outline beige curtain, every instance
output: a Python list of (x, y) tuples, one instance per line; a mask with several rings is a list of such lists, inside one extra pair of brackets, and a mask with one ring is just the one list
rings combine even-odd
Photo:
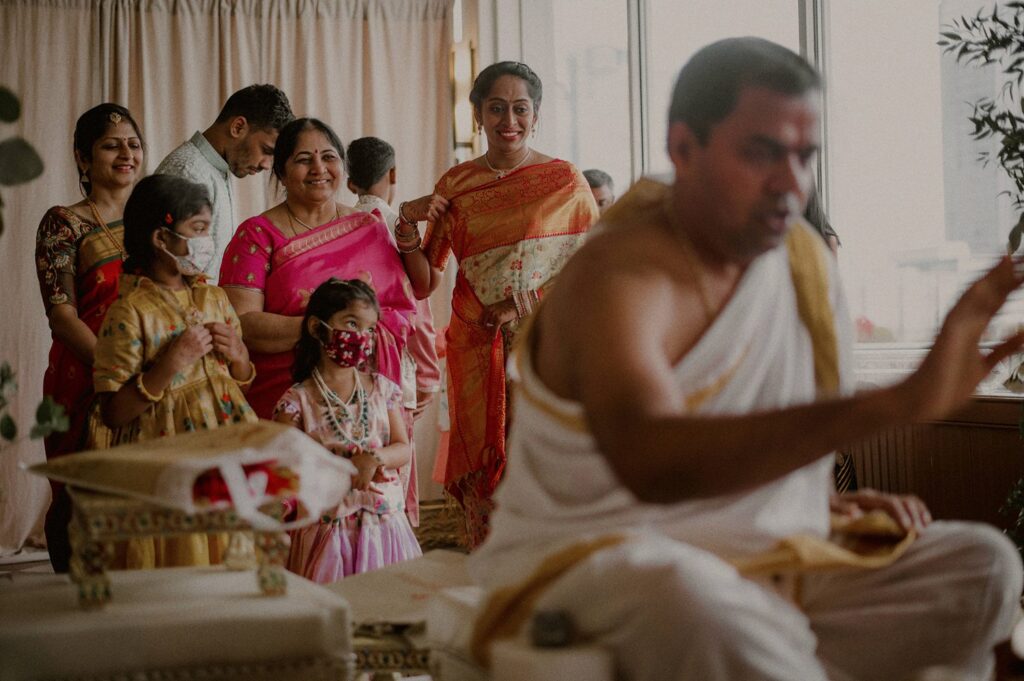
[[(2, 189), (7, 230), (0, 238), (0, 358), (15, 366), (20, 386), (13, 412), (26, 434), (40, 393), (50, 339), (37, 286), (33, 258), (36, 226), (48, 206), (73, 203), (79, 196), (70, 140), (78, 114), (103, 100), (125, 104), (138, 119), (147, 142), (146, 166), (149, 170), (192, 133), (211, 124), (228, 94), (252, 82), (272, 82), (286, 91), (297, 115), (312, 115), (327, 121), (346, 142), (363, 135), (377, 135), (396, 146), (400, 198), (425, 194), (451, 162), (451, 114), (448, 66), (451, 0), (0, 0), (0, 83), (14, 90), (22, 100), (22, 118), (13, 125), (0, 125), (0, 140), (15, 134), (29, 139), (47, 166), (42, 177), (26, 185)], [(16, 551), (30, 538), (38, 537), (49, 494), (45, 480), (23, 473), (19, 467), (44, 459), (40, 443), (23, 441), (0, 450), (0, 556)], [(235, 182), (237, 216), (241, 221), (279, 201), (274, 184), (264, 175)], [(433, 430), (425, 427), (420, 448), (428, 480)]]

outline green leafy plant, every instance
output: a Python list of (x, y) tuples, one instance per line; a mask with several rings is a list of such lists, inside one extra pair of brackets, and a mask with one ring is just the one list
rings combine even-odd
[[(0, 186), (10, 186), (27, 182), (41, 175), (43, 171), (43, 163), (37, 152), (28, 141), (21, 137), (16, 136), (0, 141)], [(17, 121), (21, 114), (20, 102), (15, 94), (6, 87), (0, 86), (0, 122), (11, 123)], [(3, 234), (4, 226), (2, 211), (3, 205), (2, 196), (0, 196), (0, 234)]]
[[(37, 408), (35, 416), (35, 424), (30, 428), (29, 438), (34, 439), (41, 439), (53, 434), (67, 431), (69, 427), (69, 420), (62, 405), (57, 404), (50, 396), (45, 396)], [(9, 412), (11, 402), (17, 390), (17, 384), (14, 371), (6, 361), (0, 365), (0, 442), (12, 442), (18, 437), (18, 429), (15, 421)]]
[(1011, 527), (1006, 531), (1007, 536), (1015, 542), (1019, 549), (1024, 545), (1024, 478), (1021, 478), (1014, 486), (1000, 510), (1001, 514), (1005, 515), (1011, 519), (1012, 523)]
[[(1006, 192), (1019, 214), (1016, 224), (1009, 231), (1007, 251), (1013, 254), (1020, 248), (1024, 231), (1024, 100), (1020, 97), (1024, 82), (1024, 2), (1013, 1), (994, 5), (991, 12), (981, 9), (974, 15), (961, 17), (942, 27), (938, 43), (943, 49), (943, 53), (953, 55), (960, 64), (981, 67), (993, 65), (1001, 69), (1006, 79), (998, 96), (982, 98), (972, 104), (973, 110), (968, 119), (973, 126), (971, 134), (974, 140), (996, 141), (995, 150), (987, 149), (979, 152), (978, 160), (984, 164), (996, 163), (1012, 181), (1014, 189)], [(1000, 510), (1012, 522), (1006, 532), (1024, 558), (1024, 477), (1016, 482)], [(1024, 384), (1024, 363), (1011, 373), (1007, 387), (1014, 388), (1010, 383)], [(1018, 426), (1020, 436), (1024, 440), (1024, 402)]]
[[(977, 66), (997, 65), (1006, 77), (998, 97), (984, 97), (972, 103), (973, 111), (968, 119), (973, 126), (972, 137), (976, 140), (995, 140), (996, 150), (982, 150), (978, 157), (983, 164), (996, 163), (1012, 181), (1014, 189), (1006, 192), (1017, 211), (1024, 211), (1024, 100), (1020, 98), (1024, 75), (1024, 2), (1014, 1), (992, 6), (991, 13), (981, 9), (973, 16), (962, 16), (943, 26), (938, 43), (946, 54), (954, 55), (958, 63)], [(1011, 254), (1019, 249), (1024, 235), (1024, 212), (1009, 232), (1008, 249)]]

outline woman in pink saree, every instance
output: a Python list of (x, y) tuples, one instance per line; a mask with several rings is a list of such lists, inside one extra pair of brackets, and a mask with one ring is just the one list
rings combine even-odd
[[(282, 128), (275, 146), (273, 172), (287, 193), (285, 201), (242, 223), (224, 253), (219, 280), (241, 320), (243, 336), (258, 374), (246, 397), (259, 418), (270, 419), (276, 402), (292, 385), (291, 373), (295, 345), (300, 337), (301, 322), (311, 293), (330, 277), (363, 280), (374, 289), (381, 311), (376, 337), (375, 371), (400, 384), (400, 360), (416, 309), (411, 287), (387, 226), (377, 213), (357, 212), (334, 199), (343, 178), (344, 146), (331, 128), (315, 118), (300, 118)], [(415, 502), (414, 462), (401, 472), (408, 490), (407, 501)], [(415, 525), (417, 503), (406, 504)]]

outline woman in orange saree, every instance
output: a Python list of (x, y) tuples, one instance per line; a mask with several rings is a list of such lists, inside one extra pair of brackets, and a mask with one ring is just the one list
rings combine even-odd
[[(69, 419), (69, 430), (49, 436), (44, 442), (47, 460), (81, 450), (85, 445), (89, 408), (94, 398), (92, 365), (97, 334), (108, 309), (118, 297), (118, 283), (124, 256), (122, 215), (126, 202), (136, 182), (143, 176), (144, 145), (138, 125), (126, 108), (106, 102), (91, 108), (78, 119), (74, 133), (74, 152), (84, 199), (68, 206), (52, 206), (43, 217), (38, 228), (35, 257), (40, 288), (53, 339), (42, 391), (65, 409)], [(52, 500), (46, 515), (45, 530), (51, 562), (56, 572), (67, 572), (71, 552), (67, 529), (71, 511), (70, 500), (60, 483), (51, 482)]]
[[(525, 63), (501, 62), (484, 69), (476, 80), (470, 99), (489, 143), (485, 155), (453, 167), (440, 178), (433, 194), (402, 205), (395, 235), (417, 297), (424, 297), (437, 286), (450, 254), (454, 254), (459, 266), (452, 302), (452, 317), (447, 332), (448, 390), (451, 430), (448, 451), (434, 469), (443, 471), (445, 490), (464, 510), (468, 545), (472, 549), (486, 538), (493, 491), (501, 478), (506, 461), (505, 444), (509, 402), (505, 367), (509, 349), (523, 319), (532, 312), (560, 269), (579, 246), (598, 213), (589, 186), (581, 172), (570, 163), (546, 156), (530, 148), (526, 141), (536, 125), (541, 95), (541, 81)], [(421, 248), (415, 221), (431, 220)]]

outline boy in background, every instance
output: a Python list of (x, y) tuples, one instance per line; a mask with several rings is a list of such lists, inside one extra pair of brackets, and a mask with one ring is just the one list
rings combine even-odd
[[(390, 235), (398, 216), (391, 204), (394, 198), (396, 171), (395, 153), (392, 145), (376, 137), (363, 137), (350, 143), (345, 154), (348, 174), (347, 186), (357, 197), (356, 210), (368, 212), (378, 210), (388, 227)], [(417, 419), (439, 390), (440, 374), (435, 343), (436, 333), (428, 300), (417, 300), (416, 320), (403, 357), (402, 375), (403, 405)]]

